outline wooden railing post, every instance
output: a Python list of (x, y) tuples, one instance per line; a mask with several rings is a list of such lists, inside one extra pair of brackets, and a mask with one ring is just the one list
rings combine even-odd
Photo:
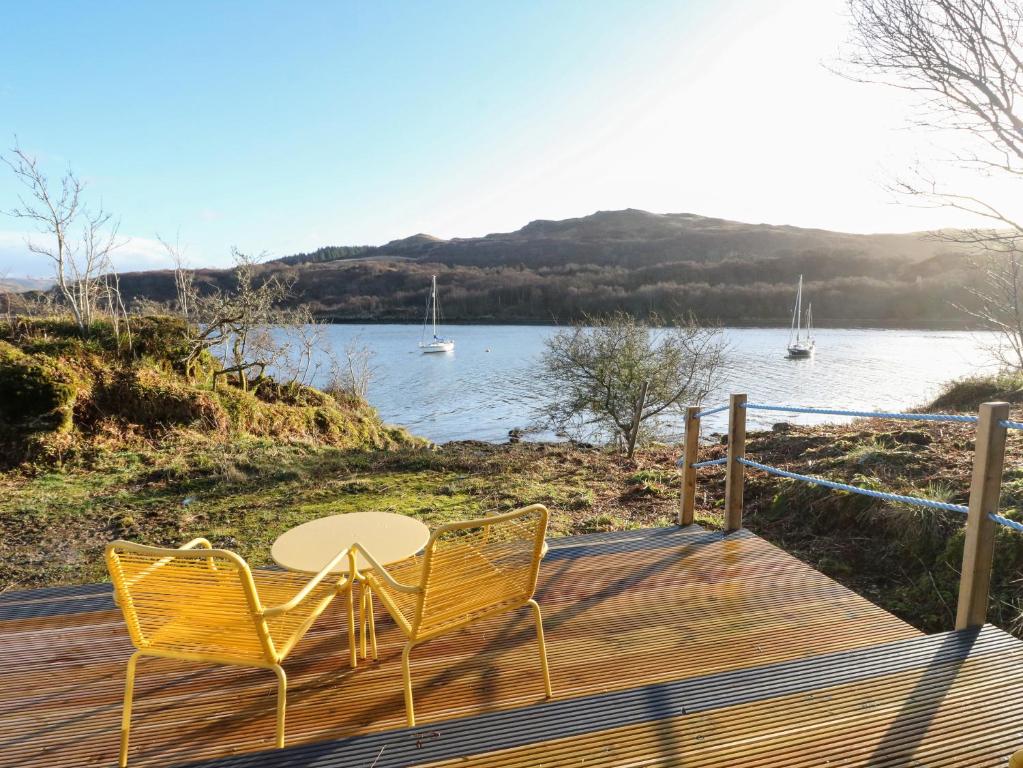
[(956, 623), (956, 630), (982, 626), (987, 618), (996, 524), (988, 515), (997, 512), (1002, 478), (1006, 437), (1006, 428), (998, 423), (1009, 417), (1009, 403), (994, 402), (981, 404), (976, 431), (974, 462), (970, 492)]
[(698, 459), (700, 424), (699, 414), (701, 409), (696, 406), (686, 408), (684, 448), (683, 456), (684, 462), (682, 481), (681, 502), (678, 521), (679, 525), (684, 526), (690, 525), (694, 522), (697, 472), (693, 465)]
[(747, 399), (746, 394), (731, 394), (729, 404), (729, 427), (727, 449), (724, 524), (726, 533), (736, 531), (742, 527), (743, 507), (743, 492), (745, 467), (737, 460), (745, 456), (746, 428), (746, 410), (744, 406)]

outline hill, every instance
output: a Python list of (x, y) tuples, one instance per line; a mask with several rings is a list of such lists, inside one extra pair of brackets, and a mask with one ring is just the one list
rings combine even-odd
[(36, 278), (28, 277), (22, 278), (0, 277), (0, 293), (20, 293), (32, 291), (44, 291), (48, 289), (53, 285), (54, 281), (48, 278)]
[[(821, 324), (961, 324), (964, 316), (952, 306), (963, 301), (962, 286), (971, 276), (964, 257), (923, 233), (862, 235), (766, 224), (750, 224), (688, 214), (657, 214), (631, 209), (558, 221), (536, 220), (514, 232), (445, 240), (421, 233), (380, 246), (334, 246), (265, 263), (261, 269), (294, 280), (297, 300), (309, 303), (320, 318), (339, 321), (420, 321), (430, 275), (438, 274), (444, 317), (453, 322), (566, 322), (587, 314), (623, 310), (644, 316), (654, 312), (669, 318), (691, 311), (707, 319), (738, 323), (786, 323), (789, 316), (795, 280), (802, 273)], [(127, 296), (169, 301), (173, 296), (173, 277), (168, 271), (123, 274), (120, 285)], [(230, 284), (229, 270), (200, 270), (196, 279), (207, 287)]]

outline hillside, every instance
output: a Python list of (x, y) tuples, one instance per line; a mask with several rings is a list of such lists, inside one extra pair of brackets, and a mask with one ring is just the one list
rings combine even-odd
[[(860, 235), (794, 227), (743, 223), (688, 214), (656, 214), (630, 209), (559, 221), (536, 220), (514, 232), (445, 240), (421, 233), (380, 246), (335, 246), (266, 263), (262, 269), (294, 279), (296, 300), (308, 302), (320, 317), (331, 320), (420, 321), (430, 274), (438, 274), (444, 317), (455, 322), (566, 322), (581, 316), (621, 309), (642, 315), (655, 312), (668, 318), (691, 311), (707, 319), (741, 323), (787, 323), (796, 276), (804, 273), (820, 324), (961, 324), (964, 316), (951, 305), (963, 301), (962, 286), (970, 274), (963, 256), (921, 233)], [(142, 296), (165, 302), (173, 297), (173, 280), (170, 272), (147, 272), (122, 275), (121, 286), (129, 298)], [(201, 270), (197, 280), (206, 286), (228, 285), (230, 274), (223, 270)]]

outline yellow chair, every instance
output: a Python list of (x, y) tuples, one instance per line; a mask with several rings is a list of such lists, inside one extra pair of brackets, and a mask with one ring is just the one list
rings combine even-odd
[(536, 504), (509, 513), (444, 525), (433, 532), (421, 556), (384, 568), (359, 544), (353, 546), (350, 566), (354, 572), (355, 548), (362, 552), (373, 569), (358, 575), (368, 589), (363, 605), (370, 617), (369, 627), (373, 640), (373, 654), (376, 659), (375, 629), (372, 620), (372, 595), (376, 593), (407, 639), (402, 655), (407, 721), (409, 726), (415, 725), (409, 655), (414, 646), (493, 615), (529, 606), (533, 614), (546, 696), (552, 696), (540, 608), (533, 598), (541, 558), (546, 549), (544, 540), (549, 513), (544, 506)]
[(211, 548), (209, 541), (199, 538), (179, 548), (159, 548), (115, 540), (106, 547), (106, 560), (118, 603), (122, 610), (135, 651), (128, 662), (122, 721), (119, 766), (126, 767), (136, 664), (140, 655), (274, 670), (278, 681), (276, 745), (283, 748), (287, 678), (280, 664), (338, 592), (347, 591), (350, 664), (355, 666), (355, 629), (351, 581), (346, 574), (329, 574), (349, 554), (346, 548), (313, 577), (283, 572), (251, 571), (245, 561), (233, 552)]

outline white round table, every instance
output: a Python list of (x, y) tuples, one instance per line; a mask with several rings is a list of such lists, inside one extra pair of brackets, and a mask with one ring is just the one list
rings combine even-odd
[[(354, 512), (320, 518), (300, 525), (282, 534), (272, 545), (271, 556), (275, 563), (289, 571), (316, 574), (343, 549), (357, 543), (363, 547), (383, 566), (403, 560), (419, 552), (425, 547), (430, 535), (428, 527), (420, 521), (404, 515), (381, 512)], [(359, 552), (355, 566), (360, 570), (370, 570), (370, 565)], [(349, 561), (345, 558), (333, 572), (348, 573)]]

